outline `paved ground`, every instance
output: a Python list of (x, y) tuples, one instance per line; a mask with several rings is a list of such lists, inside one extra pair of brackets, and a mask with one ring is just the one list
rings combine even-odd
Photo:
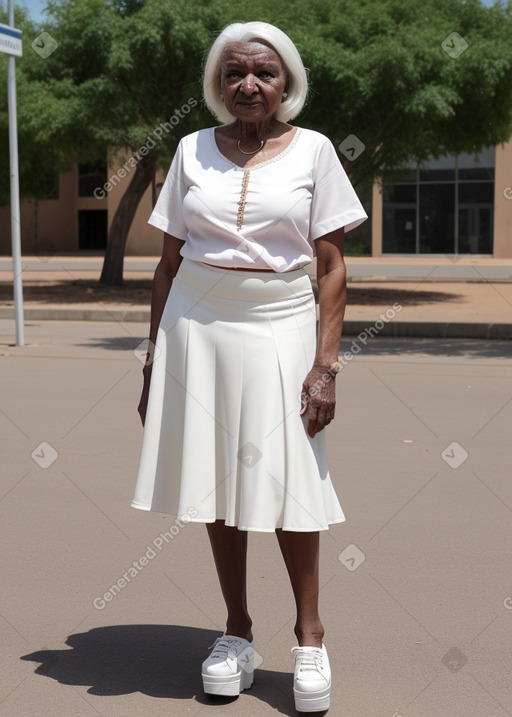
[[(0, 716), (9, 717), (185, 715), (219, 716), (295, 715), (291, 696), (293, 600), (273, 535), (250, 534), (250, 604), (261, 663), (253, 689), (233, 702), (215, 703), (202, 695), (198, 666), (223, 627), (224, 609), (203, 526), (189, 525), (177, 532), (110, 602), (101, 603), (102, 595), (174, 525), (171, 518), (130, 509), (141, 431), (136, 414), (141, 366), (133, 352), (148, 330), (144, 323), (28, 322), (26, 347), (11, 347), (12, 321), (0, 320), (1, 384), (0, 429), (3, 445), (0, 514), (2, 535)], [(512, 506), (509, 445), (512, 414), (512, 344), (508, 342), (406, 340), (371, 339), (340, 373), (337, 417), (328, 430), (331, 471), (348, 521), (322, 535), (321, 604), (334, 677), (332, 717), (505, 717), (512, 714), (510, 667), (512, 632)]]
[[(502, 260), (461, 257), (458, 262), (442, 256), (433, 259), (396, 257), (377, 259), (349, 257), (347, 261), (349, 277), (348, 304), (344, 329), (345, 336), (356, 336), (375, 324), (380, 336), (475, 338), (486, 340), (491, 338), (512, 339), (512, 260)], [(121, 287), (102, 287), (98, 282), (102, 261), (98, 257), (25, 257), (23, 275), (25, 314), (26, 320), (84, 320), (130, 322), (149, 321), (150, 291), (152, 272), (157, 261), (155, 257), (130, 257), (125, 260), (125, 285)], [(0, 258), (0, 319), (13, 317), (12, 275), (8, 258)], [(313, 263), (308, 269), (314, 280), (315, 268)]]
[[(512, 280), (512, 259), (499, 259), (470, 255), (451, 256), (447, 255), (397, 256), (389, 255), (384, 257), (347, 257), (351, 275), (355, 277), (384, 277), (390, 279), (413, 278), (437, 280), (445, 279)], [(85, 252), (78, 254), (42, 254), (22, 257), (22, 268), (24, 272), (82, 271), (98, 272), (102, 265), (102, 258)], [(129, 256), (124, 259), (125, 272), (138, 271), (148, 272), (153, 270), (158, 260), (154, 257)], [(0, 260), (0, 272), (13, 270), (10, 257), (2, 256)]]

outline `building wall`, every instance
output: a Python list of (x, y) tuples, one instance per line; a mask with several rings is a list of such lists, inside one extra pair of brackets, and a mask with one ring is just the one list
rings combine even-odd
[[(125, 176), (104, 198), (88, 197), (79, 197), (78, 192), (78, 163), (74, 162), (71, 170), (59, 175), (58, 199), (34, 200), (24, 198), (20, 204), (22, 254), (27, 255), (32, 254), (73, 253), (79, 251), (79, 231), (78, 212), (84, 210), (106, 210), (108, 214), (108, 223), (109, 229), (122, 196), (133, 175)], [(162, 248), (163, 233), (147, 224), (153, 205), (152, 200), (153, 188), (149, 187), (141, 200), (128, 235), (126, 251), (126, 255), (160, 255)], [(11, 251), (10, 207), (0, 207), (0, 254), (10, 255)], [(114, 161), (108, 171), (109, 177), (119, 168), (120, 164)], [(156, 186), (164, 181), (165, 172), (159, 171), (156, 178)]]
[(495, 191), (494, 249), (493, 256), (497, 258), (512, 258), (512, 141), (505, 144), (496, 146)]
[[(71, 170), (60, 175), (58, 199), (41, 200), (37, 201), (25, 199), (21, 203), (21, 238), (23, 254), (78, 252), (79, 248), (78, 212), (82, 210), (107, 210), (109, 228), (125, 189), (132, 178), (128, 174), (102, 199), (78, 196), (78, 166), (75, 161)], [(512, 152), (512, 141), (496, 147), (495, 166), (493, 256), (497, 258), (512, 258)], [(126, 254), (154, 256), (161, 254), (163, 233), (146, 223), (153, 208), (153, 200), (164, 180), (166, 172), (158, 171), (155, 186), (149, 186), (138, 207), (127, 239)], [(382, 256), (382, 233), (383, 201), (381, 182), (377, 180), (373, 185), (372, 208), (372, 256)], [(8, 207), (0, 207), (0, 253), (9, 255), (11, 251), (10, 212)], [(119, 168), (120, 164), (113, 161), (109, 169), (109, 177)]]
[(374, 182), (373, 186), (372, 203), (372, 256), (377, 257), (382, 257), (382, 237), (383, 215), (383, 200), (382, 183), (379, 177)]
[[(128, 234), (125, 253), (129, 256), (133, 255), (150, 256), (160, 255), (162, 251), (163, 237), (163, 232), (148, 224), (147, 222), (153, 207), (153, 194), (154, 188), (150, 185), (141, 199)], [(108, 206), (108, 224), (109, 230), (122, 197), (131, 179), (129, 175), (124, 178), (108, 193), (106, 198), (102, 200), (93, 200), (99, 202), (106, 202)], [(109, 176), (115, 173), (123, 163), (123, 158), (111, 160), (109, 172)], [(159, 170), (156, 174), (155, 183), (156, 192), (165, 178), (165, 171)]]
[[(23, 199), (20, 204), (21, 232), (21, 245), (23, 254), (63, 252), (73, 252), (78, 250), (78, 209), (87, 208), (91, 200), (78, 197), (78, 170), (75, 163), (70, 171), (59, 174), (58, 199), (38, 200)], [(11, 228), (9, 207), (1, 207), (0, 212), (0, 253), (5, 254), (11, 254)]]
[[(493, 258), (512, 258), (512, 141), (495, 147), (494, 212), (493, 237)], [(372, 201), (372, 256), (379, 257), (383, 255), (383, 199), (382, 184), (380, 179), (376, 179), (373, 186)], [(407, 256), (415, 257), (415, 253)]]

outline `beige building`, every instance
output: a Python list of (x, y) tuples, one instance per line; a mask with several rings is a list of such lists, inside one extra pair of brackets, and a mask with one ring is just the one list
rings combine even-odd
[[(70, 171), (59, 174), (55, 197), (38, 201), (25, 199), (21, 203), (21, 232), (22, 254), (100, 252), (105, 248), (109, 228), (122, 196), (133, 174), (128, 172), (122, 177), (119, 173), (119, 163), (109, 168), (107, 172), (81, 165), (75, 161)], [(155, 179), (155, 185), (148, 188), (139, 205), (130, 230), (126, 247), (126, 255), (157, 255), (161, 253), (162, 232), (147, 224), (147, 220), (151, 212), (154, 195), (165, 178), (165, 173), (159, 170)], [(0, 212), (0, 254), (11, 254), (9, 207), (1, 207)], [(103, 189), (107, 181), (111, 180), (112, 187), (109, 192)], [(126, 158), (122, 158), (121, 165), (126, 163)]]
[(484, 151), (476, 158), (469, 155), (447, 156), (430, 162), (422, 169), (412, 166), (374, 183), (372, 201), (372, 256), (394, 255), (453, 255), (470, 254), (503, 258), (512, 258), (512, 141)]
[[(374, 183), (371, 213), (372, 255), (446, 255), (469, 254), (507, 258), (512, 258), (512, 142), (488, 149), (476, 159), (468, 155), (445, 157), (430, 162), (422, 169), (412, 166)], [(52, 253), (99, 252), (105, 247), (109, 227), (123, 193), (132, 176), (130, 171), (119, 172), (124, 160), (107, 172), (75, 162), (71, 170), (60, 175), (54, 197), (40, 201), (23, 200), (21, 208), (22, 254)], [(158, 171), (154, 186), (149, 187), (140, 203), (129, 233), (126, 249), (126, 255), (157, 255), (161, 252), (162, 232), (146, 224), (155, 198), (166, 173)], [(0, 208), (0, 254), (10, 254), (10, 208)]]

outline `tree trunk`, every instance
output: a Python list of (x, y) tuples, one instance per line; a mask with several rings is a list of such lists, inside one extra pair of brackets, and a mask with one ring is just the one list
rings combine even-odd
[(150, 154), (138, 161), (133, 177), (122, 197), (113, 219), (109, 232), (103, 266), (99, 281), (103, 284), (110, 285), (121, 285), (123, 281), (123, 268), (125, 247), (128, 234), (134, 216), (141, 199), (152, 179), (155, 167), (155, 158)]

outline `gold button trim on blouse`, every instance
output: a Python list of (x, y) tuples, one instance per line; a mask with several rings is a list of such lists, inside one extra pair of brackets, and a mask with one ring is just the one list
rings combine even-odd
[(237, 229), (239, 232), (242, 227), (244, 218), (245, 207), (248, 188), (250, 174), (250, 170), (244, 170), (241, 192), (240, 198), (238, 203), (237, 222)]

